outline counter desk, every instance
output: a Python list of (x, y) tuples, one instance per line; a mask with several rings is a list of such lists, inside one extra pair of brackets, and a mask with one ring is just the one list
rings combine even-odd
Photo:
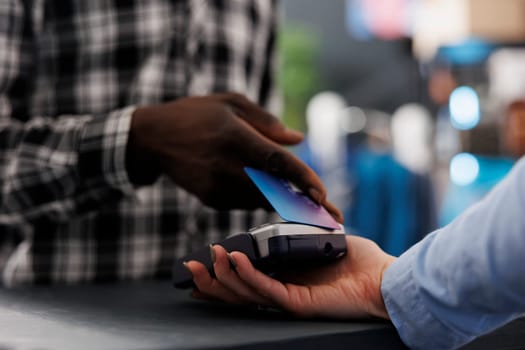
[[(135, 349), (269, 349), (273, 350), (288, 349), (405, 349), (391, 323), (379, 321), (360, 321), (300, 320), (276, 311), (255, 309), (194, 300), (189, 295), (189, 291), (173, 289), (169, 282), (141, 282), (133, 283), (63, 287), (35, 287), (20, 289), (0, 290), (0, 349), (65, 349), (69, 350), (96, 349), (128, 350)], [(470, 345), (466, 349), (525, 349), (525, 320), (518, 320)]]

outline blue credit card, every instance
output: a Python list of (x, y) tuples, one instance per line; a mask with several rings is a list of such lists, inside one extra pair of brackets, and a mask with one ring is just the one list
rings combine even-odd
[(281, 217), (286, 221), (317, 226), (332, 229), (339, 229), (340, 227), (336, 221), (327, 211), (324, 207), (317, 204), (310, 199), (310, 197), (298, 189), (290, 182), (284, 179), (278, 178), (263, 171), (247, 167), (245, 169), (247, 174)]

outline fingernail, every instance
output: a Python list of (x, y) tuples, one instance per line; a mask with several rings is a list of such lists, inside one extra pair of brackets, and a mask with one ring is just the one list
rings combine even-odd
[(228, 257), (230, 263), (235, 270), (237, 268), (237, 264), (235, 260), (231, 254), (229, 253), (227, 253), (227, 257)]
[(183, 265), (192, 275), (192, 272), (189, 267), (188, 264), (188, 263), (189, 262), (185, 261), (181, 263), (183, 264)]
[(301, 138), (303, 137), (303, 133), (299, 131), (287, 128), (286, 131), (289, 134), (294, 136), (295, 137), (301, 137)]
[(310, 188), (309, 188), (308, 192), (310, 196), (316, 203), (320, 204), (322, 201), (323, 200), (322, 195), (318, 190), (312, 187)]
[(214, 264), (216, 261), (216, 255), (212, 244), (209, 245), (210, 250), (210, 254), (212, 263)]

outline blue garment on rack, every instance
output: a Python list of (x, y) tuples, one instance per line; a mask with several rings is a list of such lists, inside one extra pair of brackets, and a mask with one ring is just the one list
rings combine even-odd
[(419, 175), (412, 172), (397, 162), (391, 154), (375, 152), (365, 147), (354, 151), (353, 161), (348, 163), (348, 172), (353, 183), (352, 204), (345, 216), (348, 220), (349, 230), (374, 241), (384, 250), (393, 255), (399, 255), (409, 248), (434, 229), (436, 220), (434, 196), (431, 182), (428, 176)]

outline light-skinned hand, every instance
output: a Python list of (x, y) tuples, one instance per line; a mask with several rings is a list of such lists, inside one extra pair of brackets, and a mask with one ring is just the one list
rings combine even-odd
[(204, 265), (196, 261), (190, 261), (185, 264), (192, 274), (196, 288), (193, 293), (195, 298), (217, 299), (230, 303), (263, 305), (282, 309), (300, 317), (325, 317), (342, 319), (376, 317), (388, 319), (389, 317), (385, 307), (380, 288), (383, 274), (386, 268), (396, 259), (381, 250), (374, 242), (360, 237), (347, 235), (347, 255), (338, 262), (311, 270), (290, 274), (281, 281), (275, 279), (255, 269), (245, 254), (238, 252), (227, 253), (221, 246), (216, 245), (211, 248), (215, 257), (214, 270), (216, 278), (212, 278)]

